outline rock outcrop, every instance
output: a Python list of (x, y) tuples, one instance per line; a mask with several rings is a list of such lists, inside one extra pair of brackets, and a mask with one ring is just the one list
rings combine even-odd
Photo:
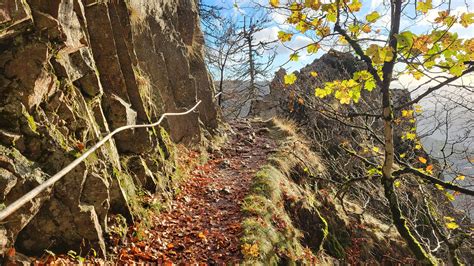
[[(380, 93), (375, 90), (371, 92), (363, 91), (362, 96), (358, 103), (343, 105), (333, 97), (319, 98), (314, 95), (316, 87), (324, 87), (325, 82), (352, 78), (354, 72), (366, 69), (366, 65), (349, 53), (331, 51), (295, 73), (297, 80), (293, 85), (284, 85), (285, 70), (279, 70), (270, 85), (270, 93), (262, 99), (252, 102), (251, 115), (267, 119), (273, 117), (287, 118), (295, 122), (294, 128), (304, 135), (311, 152), (315, 152), (321, 160), (307, 159), (309, 152), (302, 152), (297, 161), (302, 164), (301, 169), (286, 175), (287, 179), (304, 180), (313, 190), (310, 194), (317, 198), (322, 216), (326, 216), (328, 229), (325, 250), (330, 256), (346, 263), (384, 263), (402, 254), (401, 258), (409, 263), (411, 254), (397, 231), (390, 232), (393, 225), (389, 204), (379, 177), (371, 174), (369, 169), (359, 157), (368, 158), (378, 166), (383, 160), (383, 153), (377, 153), (381, 148), (374, 135), (382, 136), (382, 121), (369, 116), (352, 114), (364, 114), (380, 110)], [(399, 196), (399, 207), (408, 221), (416, 221), (417, 236), (429, 243), (436, 243), (436, 238), (430, 230), (422, 229), (430, 226), (428, 216), (422, 212), (411, 212), (412, 209), (426, 209), (425, 200), (430, 197), (437, 217), (463, 217), (440, 191), (429, 185), (424, 188), (425, 192), (420, 192), (420, 181), (414, 174), (405, 173), (397, 185)], [(397, 154), (411, 154), (410, 164), (423, 166), (418, 161), (419, 157), (431, 159), (421, 146), (416, 149), (416, 142), (402, 137), (405, 133), (416, 129), (412, 122), (399, 120), (394, 129), (394, 140)], [(407, 90), (393, 89), (391, 95), (396, 105), (410, 101), (410, 94)], [(465, 241), (460, 248), (463, 258), (469, 264), (472, 260), (471, 241)], [(287, 154), (280, 156), (287, 165), (291, 161), (291, 157), (297, 154), (297, 141), (292, 141), (289, 146)], [(305, 167), (311, 173), (311, 164), (316, 162), (324, 166), (326, 175), (320, 176), (301, 170)], [(447, 247), (441, 247), (433, 253), (439, 258), (451, 258)], [(299, 229), (304, 232), (308, 238), (321, 239), (324, 235), (314, 230)], [(388, 255), (394, 250), (398, 251), (396, 256)], [(288, 215), (293, 221), (299, 215)], [(434, 160), (432, 167), (437, 168), (437, 164)], [(281, 170), (289, 168), (280, 166)]]
[(136, 201), (138, 191), (146, 190), (160, 192), (165, 198), (179, 172), (172, 143), (181, 142), (192, 144), (200, 143), (204, 135), (216, 132), (218, 119), (212, 95), (212, 85), (203, 60), (202, 47), (203, 39), (200, 28), (196, 1), (179, 0), (137, 0), (115, 1), (71, 0), (4, 0), (0, 4), (0, 204), (7, 205), (60, 170), (106, 134), (120, 126), (155, 122), (163, 112), (184, 111), (201, 99), (200, 111), (184, 116), (166, 118), (162, 128), (132, 130), (121, 133), (69, 173), (51, 189), (44, 192), (33, 201), (0, 223), (0, 254), (13, 245), (22, 253), (37, 254), (47, 249), (57, 252), (94, 248), (100, 255), (105, 256), (105, 235), (110, 214), (120, 214), (131, 221), (139, 207)]

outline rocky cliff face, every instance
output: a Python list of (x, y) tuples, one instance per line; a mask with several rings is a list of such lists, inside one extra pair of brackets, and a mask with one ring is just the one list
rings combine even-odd
[(155, 122), (163, 112), (186, 110), (202, 99), (199, 111), (188, 115), (166, 119), (162, 128), (134, 130), (122, 133), (88, 158), (53, 187), (0, 223), (0, 254), (13, 244), (19, 251), (29, 254), (41, 253), (45, 249), (60, 251), (92, 247), (101, 254), (105, 254), (104, 234), (110, 216), (117, 213), (131, 220), (137, 212), (137, 194), (144, 190), (156, 191), (165, 196), (172, 187), (180, 171), (175, 163), (174, 142), (199, 143), (203, 137), (216, 130), (218, 123), (212, 97), (212, 86), (203, 61), (202, 50), (203, 37), (200, 30), (196, 2), (189, 0), (127, 0), (123, 1), (63, 0), (7, 0), (0, 2), (0, 204), (7, 205), (60, 170), (106, 134), (119, 126)]

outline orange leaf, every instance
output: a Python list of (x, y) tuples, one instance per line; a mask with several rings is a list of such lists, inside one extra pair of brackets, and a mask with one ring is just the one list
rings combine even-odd
[(174, 245), (171, 243), (170, 242), (167, 246), (168, 249), (170, 249), (174, 248)]
[(76, 144), (76, 148), (80, 151), (82, 152), (85, 148), (85, 147), (84, 143), (80, 142), (77, 142)]
[(202, 239), (206, 238), (205, 234), (202, 232), (201, 231), (198, 235), (198, 237)]
[(426, 159), (422, 157), (418, 157), (418, 159), (421, 163), (426, 164), (427, 163), (427, 159)]
[(11, 258), (15, 256), (16, 252), (14, 247), (12, 247), (8, 250), (7, 257), (9, 257)]
[(426, 169), (427, 172), (432, 173), (433, 167), (433, 165), (431, 164), (427, 166)]

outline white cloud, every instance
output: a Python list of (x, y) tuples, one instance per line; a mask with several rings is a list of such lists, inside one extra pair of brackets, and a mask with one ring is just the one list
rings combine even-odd
[(285, 23), (289, 15), (279, 12), (272, 12), (271, 15), (270, 15), (274, 22), (278, 24), (283, 26)]
[(278, 27), (274, 26), (272, 26), (274, 27), (266, 28), (256, 33), (254, 37), (255, 42), (267, 42), (276, 40), (278, 36), (278, 31), (280, 30)]

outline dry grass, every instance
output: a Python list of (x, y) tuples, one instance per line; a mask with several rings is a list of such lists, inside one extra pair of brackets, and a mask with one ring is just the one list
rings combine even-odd
[[(292, 180), (294, 175), (299, 175), (304, 179), (309, 178), (309, 172), (318, 172), (323, 168), (317, 155), (308, 149), (305, 141), (297, 132), (295, 124), (287, 120), (281, 119), (273, 119), (264, 123), (270, 130), (270, 135), (279, 142), (280, 146), (277, 152), (268, 159), (268, 164), (262, 167), (254, 178), (249, 194), (244, 201), (241, 209), (248, 215), (242, 224), (245, 235), (241, 238), (243, 247), (257, 246), (258, 253), (243, 252), (245, 256), (245, 264), (252, 265), (265, 265), (292, 262), (311, 263), (317, 258), (312, 252), (319, 252), (305, 247), (303, 243), (303, 233), (297, 224), (301, 222), (301, 217), (297, 218), (293, 217), (302, 215), (314, 222), (313, 234), (321, 239), (325, 238), (325, 232), (318, 229), (318, 222), (322, 221), (314, 204), (314, 199), (304, 185), (300, 186)], [(317, 261), (323, 262), (322, 258)], [(288, 208), (293, 209), (288, 212)]]
[(327, 176), (326, 168), (318, 154), (317, 154), (309, 148), (309, 142), (301, 135), (297, 133), (297, 126), (293, 121), (279, 118), (275, 118), (270, 121), (272, 127), (272, 136), (280, 142), (280, 148), (277, 154), (270, 159), (270, 164), (272, 164), (286, 175), (289, 176), (296, 170), (300, 170), (297, 172), (303, 172), (309, 176)]
[[(355, 262), (370, 263), (380, 262), (386, 256), (395, 258), (405, 256), (403, 242), (394, 227), (364, 211), (360, 205), (348, 196), (344, 202), (344, 209), (335, 196), (335, 188), (333, 183), (321, 180), (320, 178), (327, 180), (332, 179), (325, 166), (325, 161), (316, 153), (309, 148), (309, 143), (298, 132), (297, 126), (293, 122), (283, 119), (272, 119), (263, 123), (270, 130), (269, 135), (279, 143), (279, 148), (268, 160), (268, 164), (262, 167), (254, 178), (250, 193), (244, 202), (243, 210), (249, 217), (243, 222), (244, 236), (241, 240), (243, 244), (258, 245), (258, 256), (246, 257), (246, 263), (263, 265), (283, 263), (303, 263), (322, 265), (330, 265)], [(399, 255), (392, 253), (400, 251)], [(318, 184), (315, 189), (314, 183)]]

